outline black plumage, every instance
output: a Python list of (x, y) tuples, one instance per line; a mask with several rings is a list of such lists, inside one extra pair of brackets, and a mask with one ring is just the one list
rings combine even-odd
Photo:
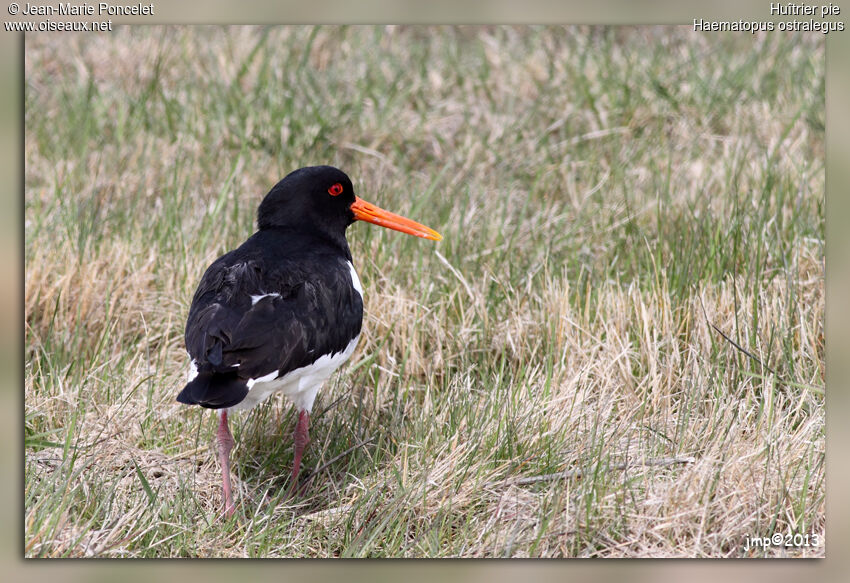
[(233, 443), (226, 416), (230, 408), (250, 408), (276, 391), (283, 391), (298, 407), (291, 491), (295, 491), (302, 453), (308, 441), (309, 416), (315, 394), (333, 371), (351, 356), (360, 333), (363, 313), (362, 292), (345, 236), (345, 229), (357, 219), (437, 241), (441, 235), (425, 226), (372, 205), (355, 196), (352, 183), (342, 171), (327, 165), (297, 169), (274, 186), (258, 207), (258, 231), (236, 249), (217, 259), (205, 272), (194, 295), (185, 330), (185, 343), (195, 371), (176, 399), (181, 402), (219, 410), (218, 453), (222, 468), (226, 515), (235, 512), (230, 484), (229, 455)]
[[(363, 306), (361, 295), (353, 288), (348, 247), (341, 254), (339, 247), (312, 233), (279, 227), (267, 227), (254, 235), (240, 247), (217, 260), (206, 271), (194, 296), (187, 323), (185, 337), (187, 349), (198, 369), (198, 374), (178, 396), (178, 401), (213, 408), (233, 407), (248, 394), (248, 382), (278, 370), (278, 377), (311, 364), (323, 355), (342, 352), (361, 329)], [(252, 296), (264, 296), (253, 304)]]
[[(311, 364), (323, 355), (340, 352), (360, 333), (363, 306), (360, 294), (353, 287), (350, 267), (351, 254), (343, 232), (356, 219), (350, 208), (355, 199), (351, 180), (338, 169), (327, 166), (298, 169), (284, 178), (266, 195), (258, 209), (258, 231), (238, 248), (217, 259), (205, 272), (193, 298), (185, 331), (186, 348), (199, 373), (178, 395), (177, 401), (216, 409), (232, 407), (242, 401), (249, 392), (248, 382), (278, 370), (278, 376)], [(334, 197), (328, 194), (328, 189), (338, 183), (343, 191)], [(265, 296), (254, 304), (252, 296)]]

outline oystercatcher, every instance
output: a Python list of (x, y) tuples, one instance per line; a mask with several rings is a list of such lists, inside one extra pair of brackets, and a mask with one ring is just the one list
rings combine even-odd
[(235, 510), (231, 489), (229, 456), (234, 442), (228, 427), (228, 411), (252, 408), (279, 390), (288, 397), (299, 412), (294, 434), (294, 456), (290, 492), (295, 491), (303, 451), (309, 440), (309, 417), (316, 394), (328, 377), (352, 355), (360, 336), (363, 311), (362, 289), (345, 236), (346, 228), (358, 219), (438, 242), (442, 237), (434, 230), (356, 198), (350, 178), (339, 169), (325, 165), (298, 169), (277, 183), (258, 206), (257, 232), (239, 247), (214, 261), (203, 275), (192, 302), (185, 331), (186, 348), (191, 359), (188, 382), (176, 398), (180, 402), (219, 410), (220, 421), (217, 433), (218, 454), (222, 470), (225, 514), (230, 517)]

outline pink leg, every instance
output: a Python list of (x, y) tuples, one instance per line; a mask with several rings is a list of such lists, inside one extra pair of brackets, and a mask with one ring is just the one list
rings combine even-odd
[(225, 516), (229, 518), (235, 513), (235, 506), (233, 502), (230, 474), (230, 464), (229, 455), (234, 443), (233, 439), (228, 427), (227, 416), (227, 412), (222, 410), (217, 436), (218, 454), (223, 476), (223, 494), (225, 506)]
[(309, 424), (310, 418), (309, 413), (305, 410), (299, 411), (299, 416), (294, 435), (294, 443), (295, 449), (293, 467), (289, 495), (292, 496), (297, 490), (297, 480), (299, 473), (302, 456), (304, 449), (309, 442)]

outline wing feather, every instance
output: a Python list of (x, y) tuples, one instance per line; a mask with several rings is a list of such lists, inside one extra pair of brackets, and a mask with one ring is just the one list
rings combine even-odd
[[(241, 401), (247, 393), (247, 381), (278, 371), (280, 375), (313, 363), (322, 355), (341, 352), (360, 331), (362, 319), (362, 298), (352, 285), (350, 270), (345, 259), (330, 253), (320, 257), (322, 269), (307, 269), (316, 265), (314, 255), (309, 263), (300, 258), (273, 257), (241, 248), (222, 257), (211, 265), (204, 275), (194, 296), (187, 323), (185, 338), (187, 349), (200, 372), (177, 398), (212, 407), (233, 406), (232, 400)], [(257, 301), (250, 296), (264, 296)]]

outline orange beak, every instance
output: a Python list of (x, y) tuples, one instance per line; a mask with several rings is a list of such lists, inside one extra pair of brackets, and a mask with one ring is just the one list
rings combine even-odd
[(360, 220), (368, 222), (415, 236), (436, 241), (440, 241), (442, 237), (439, 233), (421, 224), (409, 219), (382, 209), (355, 196), (355, 201), (350, 208), (354, 214), (356, 220)]

